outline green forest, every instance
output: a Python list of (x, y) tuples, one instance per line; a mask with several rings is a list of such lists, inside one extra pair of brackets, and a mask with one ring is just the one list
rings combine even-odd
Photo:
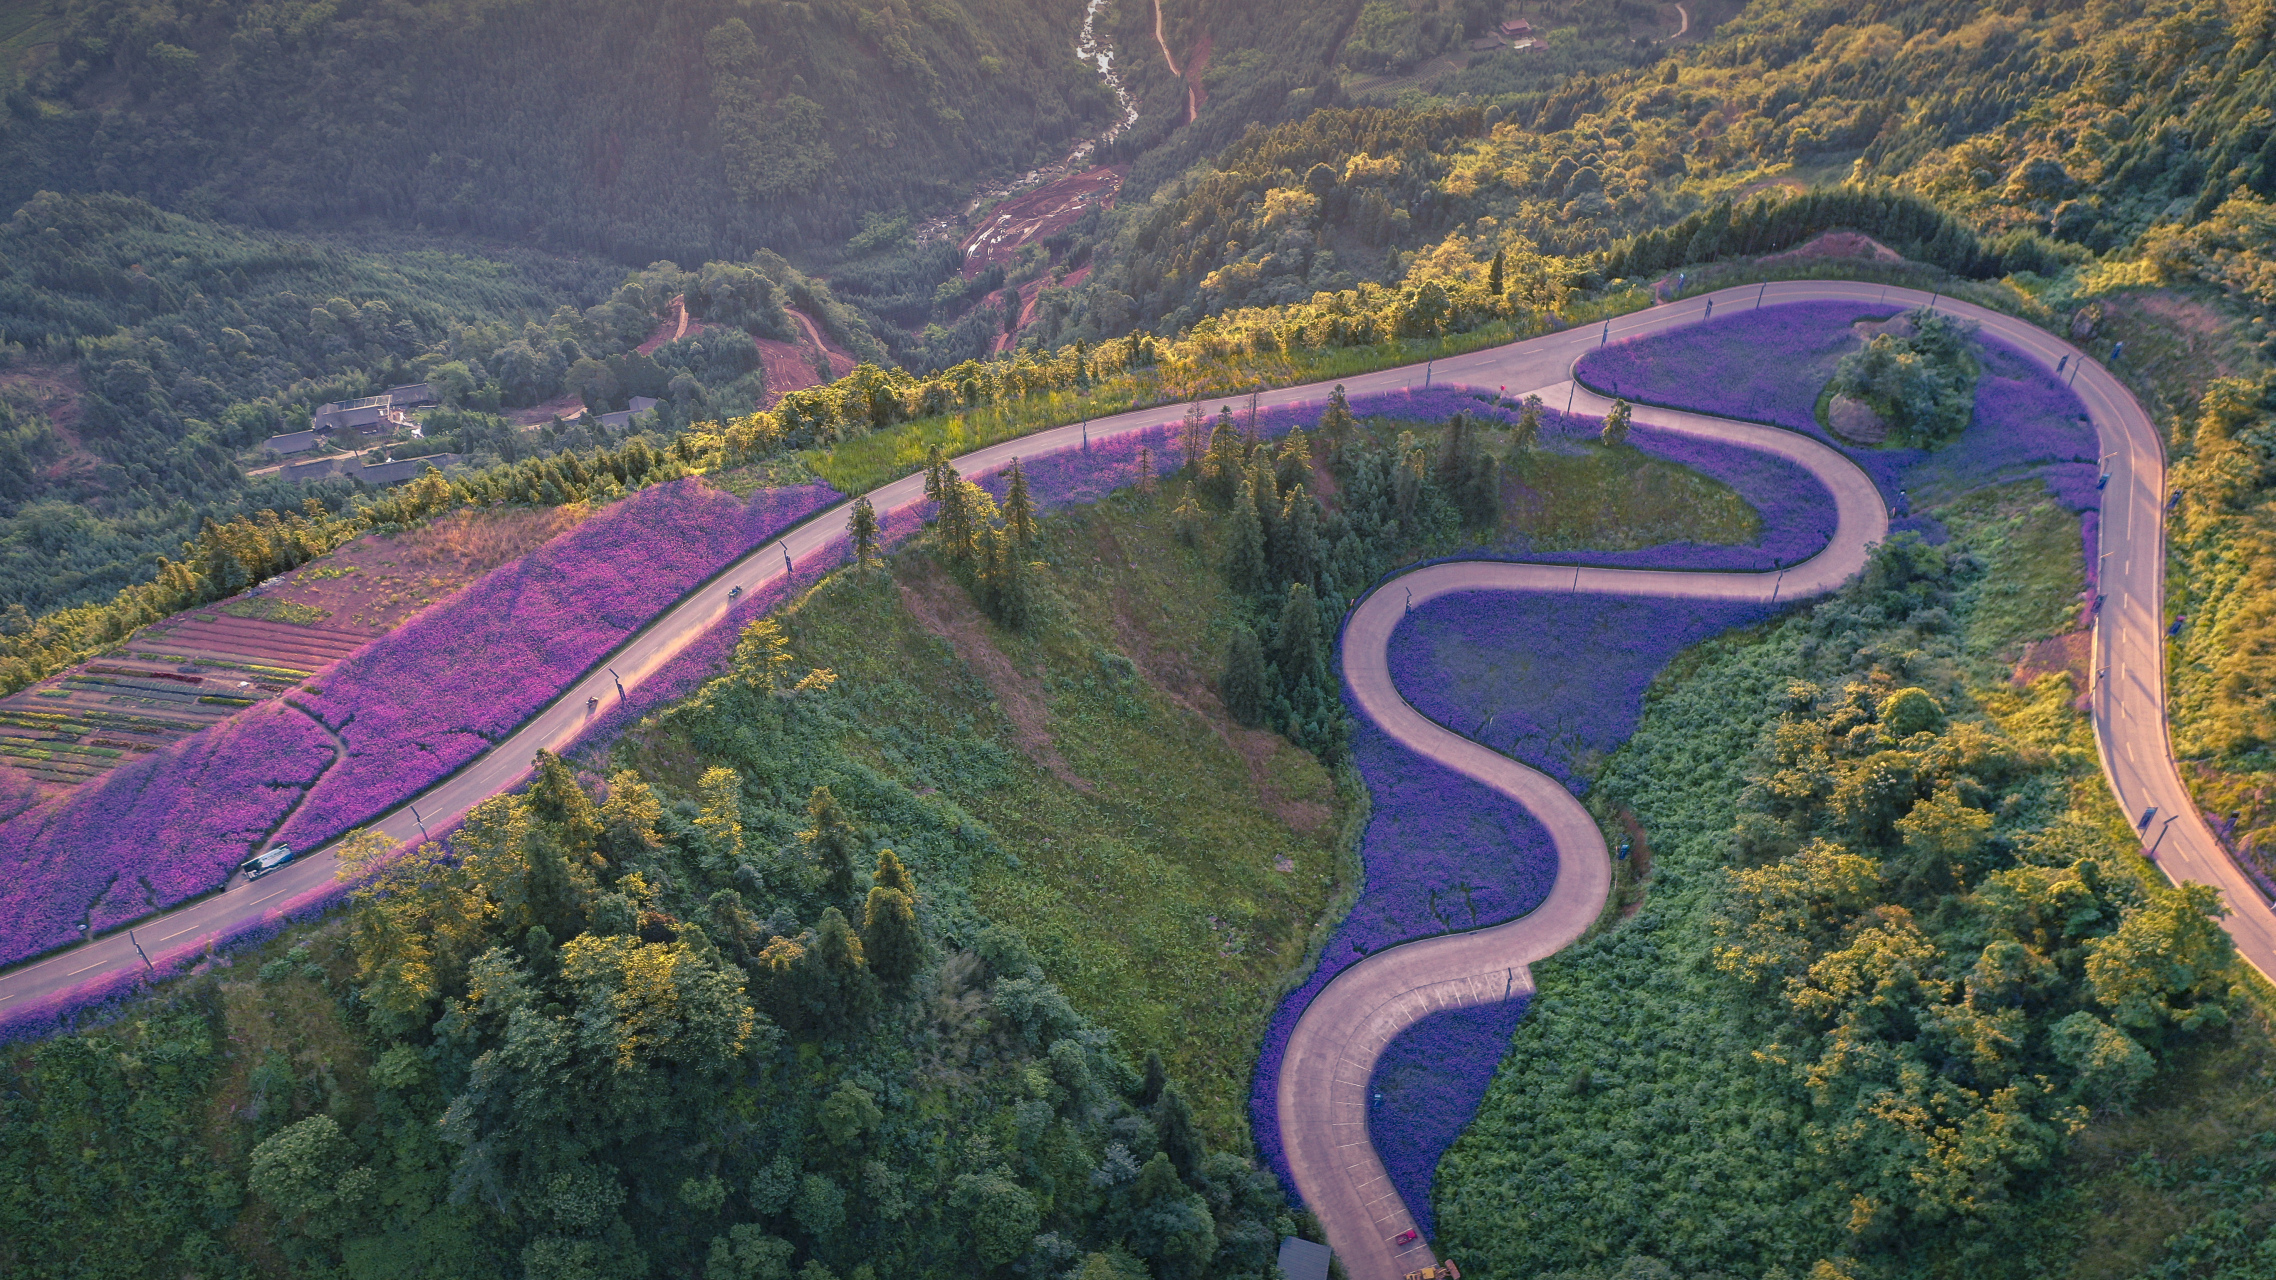
[[(381, 869), (355, 900), (68, 1034), (0, 1052), (0, 1272), (33, 1276), (1017, 1277), (1266, 1279), (1283, 1235), (1324, 1236), (1257, 1161), (1244, 1103), (1267, 1017), (1357, 892), (1365, 814), (1333, 648), (1350, 601), (1385, 572), (1519, 530), (1541, 548), (1739, 536), (1744, 503), (1611, 444), (1561, 452), (1494, 425), (1330, 421), (1266, 447), (1197, 400), (1471, 351), (1739, 282), (1824, 276), (1932, 287), (2063, 332), (2107, 364), (2154, 415), (2170, 456), (2169, 707), (2185, 777), (2242, 864), (2276, 880), (2276, 25), (2250, 5), (1764, 0), (1674, 5), (1458, 0), (1109, 0), (1092, 11), (1136, 114), (1074, 53), (1078, 0), (810, 0), (190, 5), (163, 0), (5, 0), (0, 41), (0, 692), (363, 537), (470, 509), (601, 501), (686, 474), (866, 487), (926, 469), (943, 521), (883, 563), (852, 568), (741, 638), (730, 672), (594, 758), (544, 759), (530, 789), (488, 802), (458, 839)], [(1593, 936), (1549, 962), (1479, 1115), (1437, 1171), (1438, 1244), (1471, 1274), (1598, 1280), (2253, 1280), (2276, 1273), (2276, 995), (2237, 965), (2202, 893), (2165, 885), (2112, 808), (2068, 676), (2010, 679), (2017, 648), (2073, 626), (2079, 526), (2032, 490), (1963, 494), (1939, 512), (1952, 541), (1894, 543), (1841, 595), (1699, 646), (1665, 673), (1589, 801), (1650, 831), (1653, 856)], [(1192, 471), (1044, 519), (962, 482), (958, 452), (1137, 405), (1191, 406)], [(289, 481), (262, 447), (325, 404), (419, 381), (439, 400), (394, 454), (456, 454), (447, 473), (379, 492), (344, 477)], [(1923, 446), (1962, 426), (1973, 361), (1957, 336), (1925, 330), (1845, 363), (1840, 386)], [(957, 243), (1030, 173), (1116, 166), (1120, 191), (968, 276)], [(1471, 47), (1506, 18), (1526, 18), (1545, 50)], [(1888, 253), (1825, 257), (1824, 232), (1859, 232)], [(597, 424), (638, 397), (661, 402), (635, 429)], [(778, 385), (785, 350), (822, 380)], [(1646, 489), (1682, 512), (1621, 511)]]

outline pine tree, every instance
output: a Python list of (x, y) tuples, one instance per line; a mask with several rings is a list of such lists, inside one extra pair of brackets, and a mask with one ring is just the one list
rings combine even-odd
[(529, 793), (533, 815), (551, 827), (565, 848), (580, 859), (596, 851), (602, 829), (600, 816), (590, 797), (578, 783), (574, 771), (554, 753), (540, 750), (536, 757), (536, 779)]
[(879, 852), (873, 883), (894, 889), (914, 901), (916, 894), (913, 876), (891, 848)]
[(869, 498), (864, 494), (855, 500), (849, 517), (848, 528), (853, 544), (855, 563), (858, 569), (865, 571), (881, 562), (879, 554), (879, 523)]
[(872, 972), (887, 988), (901, 993), (924, 964), (924, 941), (909, 898), (899, 890), (882, 884), (872, 888), (866, 899), (861, 933), (863, 949)]
[(1166, 1084), (1153, 1108), (1159, 1151), (1167, 1156), (1180, 1177), (1190, 1183), (1199, 1177), (1206, 1150), (1194, 1124), (1190, 1108), (1175, 1083)]
[(805, 950), (802, 988), (816, 1027), (828, 1036), (856, 1031), (877, 1006), (876, 979), (869, 969), (862, 942), (838, 907), (824, 909), (812, 946)]
[(1173, 508), (1173, 517), (1177, 536), (1181, 542), (1190, 547), (1198, 543), (1206, 519), (1194, 492), (1194, 485), (1189, 483), (1181, 489), (1180, 496)]
[(812, 825), (801, 837), (813, 850), (817, 865), (823, 876), (823, 894), (831, 900), (845, 900), (852, 896), (854, 889), (853, 857), (860, 841), (846, 814), (827, 786), (817, 786), (811, 796), (806, 810)]
[(1138, 450), (1135, 466), (1135, 487), (1140, 494), (1150, 496), (1156, 492), (1157, 482), (1154, 459), (1150, 447), (1142, 445)]
[(1190, 404), (1184, 416), (1182, 426), (1183, 466), (1189, 479), (1201, 479), (1205, 472), (1206, 456), (1210, 443), (1207, 432), (1207, 419), (1197, 401)]
[(940, 469), (936, 539), (938, 546), (951, 565), (962, 565), (970, 562), (973, 546), (974, 524), (969, 495), (971, 489), (955, 469), (944, 462)]
[(1010, 550), (1022, 560), (1029, 557), (1037, 543), (1037, 515), (1019, 459), (1014, 458), (1009, 469), (1009, 482), (1003, 509), (1007, 532), (1010, 536)]
[(1298, 682), (1316, 680), (1323, 670), (1324, 649), (1314, 594), (1309, 586), (1299, 582), (1291, 584), (1280, 615), (1278, 642), (1279, 668), (1285, 681)]
[(1227, 547), (1226, 572), (1236, 592), (1253, 595), (1269, 587), (1269, 572), (1262, 526), (1258, 518), (1254, 491), (1248, 483), (1243, 482), (1234, 496)]
[(1490, 265), (1487, 287), (1489, 292), (1497, 298), (1503, 295), (1505, 288), (1504, 278), (1506, 251), (1498, 249)]
[(1617, 448), (1626, 442), (1630, 427), (1632, 408), (1624, 399), (1616, 399), (1606, 416), (1601, 434), (1602, 443), (1607, 446)]
[(1149, 1048), (1144, 1063), (1141, 1090), (1137, 1101), (1139, 1106), (1150, 1108), (1159, 1100), (1168, 1081), (1165, 1062), (1157, 1049)]
[(1273, 572), (1276, 580), (1303, 584), (1317, 589), (1325, 567), (1326, 551), (1321, 531), (1318, 503), (1306, 489), (1296, 488), (1287, 494), (1280, 523), (1282, 534), (1278, 544), (1279, 556), (1274, 562)]
[(742, 632), (732, 660), (732, 670), (748, 684), (773, 692), (781, 691), (783, 677), (792, 661), (786, 638), (774, 619), (762, 617), (748, 624)]
[(724, 767), (713, 767), (704, 773), (699, 782), (700, 808), (694, 824), (701, 834), (704, 846), (699, 861), (704, 870), (714, 875), (723, 874), (739, 860), (743, 852), (741, 818), (741, 781), (735, 771)]
[(1282, 441), (1276, 456), (1275, 477), (1279, 491), (1284, 495), (1300, 487), (1308, 487), (1311, 479), (1311, 452), (1309, 438), (1300, 427), (1292, 430)]
[(1220, 418), (1211, 434), (1202, 474), (1202, 479), (1211, 497), (1219, 503), (1230, 502), (1243, 468), (1243, 456), (1238, 432), (1233, 423), (1228, 409)]
[(1262, 649), (1253, 633), (1245, 626), (1235, 625), (1230, 642), (1226, 670), (1221, 680), (1220, 690), (1228, 712), (1237, 722), (1253, 728), (1262, 722), (1266, 698), (1266, 674)]
[(1319, 432), (1328, 442), (1332, 455), (1339, 455), (1346, 446), (1356, 425), (1356, 419), (1349, 409), (1344, 387), (1339, 383), (1331, 392), (1328, 405), (1318, 425)]

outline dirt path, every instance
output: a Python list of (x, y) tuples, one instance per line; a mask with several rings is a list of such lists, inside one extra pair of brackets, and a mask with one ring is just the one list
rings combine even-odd
[[(1187, 77), (1187, 72), (1179, 67), (1166, 42), (1160, 0), (1154, 0), (1154, 35), (1166, 63), (1174, 76), (1187, 81), (1187, 112), (1184, 123), (1191, 124), (1196, 117), (1199, 101), (1197, 88)], [(1198, 63), (1195, 68), (1197, 74), (1199, 69)]]
[(1013, 737), (1023, 754), (1072, 789), (1087, 795), (1096, 791), (1094, 784), (1075, 773), (1056, 746), (1049, 729), (1048, 696), (1040, 679), (1033, 673), (1020, 670), (994, 642), (970, 595), (939, 567), (928, 562), (920, 574), (895, 578), (904, 605), (924, 628), (949, 643), (958, 658), (979, 675), (988, 686), (1013, 727)]

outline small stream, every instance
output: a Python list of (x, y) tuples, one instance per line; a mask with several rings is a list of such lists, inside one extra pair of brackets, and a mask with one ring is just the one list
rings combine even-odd
[(1098, 141), (1110, 142), (1137, 120), (1138, 106), (1114, 66), (1114, 51), (1095, 31), (1096, 17), (1109, 0), (1087, 0), (1084, 24), (1076, 48), (1078, 58), (1096, 66), (1102, 79), (1114, 93), (1123, 112), (1121, 120), (1109, 128)]

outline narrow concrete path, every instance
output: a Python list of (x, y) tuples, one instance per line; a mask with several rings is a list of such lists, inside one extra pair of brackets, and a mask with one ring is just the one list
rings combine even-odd
[[(1664, 599), (1770, 603), (1826, 593), (1851, 578), (1888, 531), (1888, 513), (1870, 478), (1834, 449), (1792, 431), (1640, 406), (1635, 421), (1772, 453), (1810, 470), (1835, 497), (1837, 527), (1827, 546), (1810, 559), (1778, 573), (1723, 573), (1598, 569), (1488, 561), (1439, 563), (1390, 580), (1359, 603), (1343, 636), (1344, 671), (1355, 707), (1403, 746), (1517, 800), (1549, 830), (1559, 865), (1549, 895), (1533, 912), (1506, 924), (1411, 943), (1379, 952), (1339, 974), (1310, 1002), (1290, 1036), (1277, 1086), (1284, 1150), (1300, 1193), (1321, 1220), (1353, 1280), (1376, 1280), (1418, 1270), (1434, 1261), (1427, 1241), (1401, 1239), (1417, 1225), (1392, 1186), (1367, 1134), (1367, 1090), (1378, 1056), (1398, 1031), (1436, 1010), (1494, 1003), (1532, 993), (1529, 965), (1567, 947), (1600, 918), (1613, 877), (1604, 841), (1595, 820), (1561, 783), (1424, 717), (1395, 689), (1387, 660), (1392, 633), (1411, 609), (1453, 592), (1507, 591), (1515, 608), (1552, 608), (1560, 598), (1583, 592)], [(1576, 412), (1601, 413), (1611, 402), (1565, 382), (1531, 392), (1561, 406), (1572, 392)]]

